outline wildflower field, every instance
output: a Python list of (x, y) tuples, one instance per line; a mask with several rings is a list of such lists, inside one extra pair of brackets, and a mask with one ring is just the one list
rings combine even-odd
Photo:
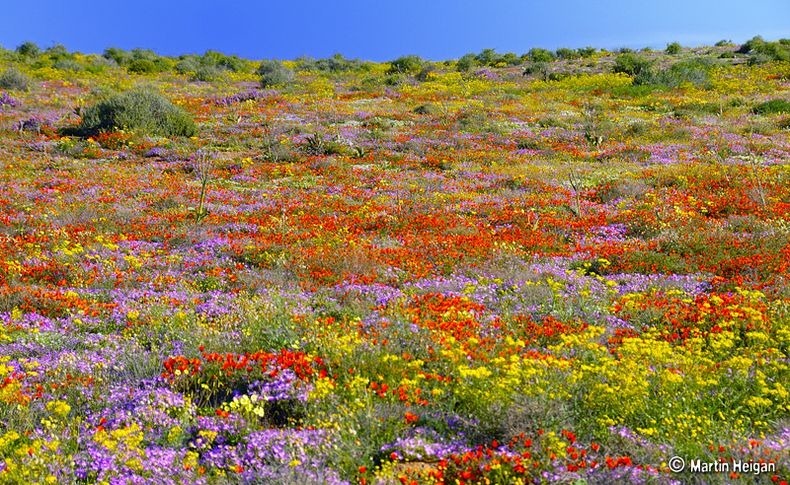
[[(108, 49), (104, 57), (53, 50), (0, 50), (0, 207), (0, 483), (205, 484), (244, 483), (456, 484), (563, 483), (788, 483), (790, 461), (790, 64), (721, 46), (644, 54), (596, 51), (565, 59), (493, 59), (493, 52), (435, 64), (408, 56), (394, 63), (368, 63), (341, 58), (287, 61), (267, 66), (213, 52), (181, 59)], [(182, 115), (177, 135), (119, 125), (93, 130), (87, 119), (103, 120), (99, 101), (140, 99), (158, 92)], [(672, 456), (728, 465), (727, 473), (694, 474), (670, 469)], [(650, 59), (650, 78), (627, 62)]]

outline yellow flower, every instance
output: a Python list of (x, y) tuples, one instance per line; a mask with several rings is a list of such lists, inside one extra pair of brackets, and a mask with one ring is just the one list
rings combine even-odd
[(51, 401), (46, 404), (46, 409), (51, 413), (56, 416), (60, 417), (64, 417), (68, 415), (72, 408), (65, 402), (60, 400), (55, 401)]

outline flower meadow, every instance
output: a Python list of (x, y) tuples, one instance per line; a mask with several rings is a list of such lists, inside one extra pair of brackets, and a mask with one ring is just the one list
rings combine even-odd
[[(777, 100), (790, 100), (790, 63), (779, 61), (748, 63), (717, 48), (681, 51), (686, 58), (712, 58), (705, 83), (639, 84), (631, 74), (611, 70), (616, 54), (599, 50), (584, 58), (554, 62), (566, 75), (531, 74), (506, 64), (460, 72), (451, 60), (413, 74), (375, 63), (285, 61), (278, 67), (294, 74), (263, 88), (251, 62), (237, 59), (239, 68), (191, 71), (170, 57), (128, 65), (85, 54), (41, 53), (35, 59), (0, 50), (0, 71), (13, 68), (31, 81), (26, 89), (0, 89), (0, 483), (200, 484), (249, 483), (405, 484), (650, 483), (789, 483), (790, 466), (790, 115)], [(95, 101), (143, 86), (156, 91), (195, 119), (195, 136), (153, 136), (122, 126), (87, 135), (72, 131)], [(753, 462), (771, 471), (697, 475), (669, 470), (672, 456), (712, 463)], [(661, 53), (656, 62), (675, 62)]]

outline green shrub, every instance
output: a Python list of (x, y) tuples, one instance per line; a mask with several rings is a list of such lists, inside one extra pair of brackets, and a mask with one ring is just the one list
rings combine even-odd
[(654, 71), (651, 69), (643, 69), (634, 77), (634, 84), (639, 85), (649, 85), (673, 88), (689, 83), (702, 88), (706, 88), (710, 87), (710, 71), (713, 65), (708, 59), (691, 59), (690, 60), (678, 62), (666, 69), (659, 71)]
[(291, 82), (294, 78), (294, 72), (290, 69), (286, 68), (280, 61), (274, 60), (264, 60), (261, 63), (256, 73), (261, 76), (260, 82), (262, 87), (266, 88), (269, 87), (285, 85)]
[(47, 48), (44, 52), (44, 54), (54, 61), (63, 58), (73, 58), (73, 55), (69, 53), (67, 48), (61, 44), (57, 44)]
[(22, 72), (15, 68), (12, 67), (5, 70), (0, 76), (0, 88), (10, 90), (26, 91), (28, 88), (31, 80)]
[(790, 60), (790, 46), (781, 41), (773, 42), (765, 41), (761, 36), (757, 36), (744, 43), (736, 52), (750, 55), (750, 64), (760, 64), (764, 62), (775, 61), (786, 61)]
[(40, 53), (40, 49), (35, 43), (27, 41), (20, 45), (16, 49), (16, 53), (20, 55), (20, 56), (32, 58), (37, 57)]
[(487, 48), (476, 54), (467, 54), (463, 56), (455, 63), (456, 69), (461, 72), (466, 72), (480, 66), (497, 67), (518, 65), (522, 62), (521, 58), (514, 53), (510, 52), (503, 54), (499, 54), (493, 49)]
[(593, 47), (583, 47), (585, 48), (581, 48), (577, 49), (577, 51), (582, 58), (587, 58), (591, 57), (597, 52), (597, 48)]
[(436, 72), (436, 68), (433, 64), (426, 63), (419, 73), (417, 73), (415, 77), (418, 81), (423, 82), (430, 80), (432, 74)]
[(200, 60), (201, 65), (214, 67), (217, 71), (224, 70), (234, 72), (244, 72), (247, 67), (247, 62), (244, 60), (236, 56), (229, 56), (216, 51), (209, 50), (204, 53)]
[(671, 55), (676, 55), (680, 53), (682, 49), (682, 46), (677, 42), (673, 42), (669, 44), (668, 44), (665, 50), (665, 53)]
[(122, 49), (111, 47), (104, 50), (103, 56), (104, 58), (112, 60), (119, 66), (124, 66), (132, 60), (132, 55), (128, 52)]
[(413, 55), (406, 55), (408, 56), (403, 56), (390, 62), (390, 67), (387, 73), (390, 74), (401, 74), (416, 75), (424, 68), (424, 61), (419, 56)]
[(83, 71), (83, 66), (79, 62), (73, 59), (67, 57), (65, 58), (61, 58), (54, 62), (53, 67), (55, 69), (65, 71)]
[(129, 72), (141, 74), (154, 73), (158, 72), (157, 66), (152, 60), (148, 59), (135, 59), (128, 64), (127, 69)]
[(500, 59), (500, 63), (503, 63), (509, 66), (516, 66), (522, 62), (519, 56), (512, 52), (509, 52), (502, 55)]
[(184, 74), (195, 73), (200, 67), (200, 63), (198, 59), (193, 56), (182, 56), (176, 64), (175, 67), (176, 72), (180, 74)]
[(555, 59), (554, 54), (550, 51), (546, 49), (540, 48), (532, 48), (527, 54), (528, 59), (532, 62), (536, 63), (543, 62), (550, 62)]
[(642, 57), (629, 52), (627, 52), (617, 56), (615, 60), (614, 71), (616, 73), (624, 73), (631, 76), (638, 76), (650, 70), (652, 63), (648, 60)]
[(475, 54), (468, 53), (463, 56), (457, 60), (456, 65), (456, 70), (460, 72), (466, 72), (470, 71), (475, 68), (479, 65)]
[(114, 95), (85, 109), (81, 122), (76, 131), (79, 134), (87, 136), (117, 129), (128, 129), (145, 134), (163, 136), (193, 136), (196, 132), (196, 126), (190, 115), (159, 94), (148, 89), (137, 89)]
[(213, 65), (199, 65), (195, 71), (193, 77), (192, 75), (192, 80), (197, 81), (208, 82), (212, 82), (216, 81), (221, 78), (223, 70)]
[(774, 99), (762, 103), (757, 105), (752, 109), (753, 113), (758, 114), (767, 114), (786, 113), (790, 113), (790, 101), (782, 99)]
[(559, 59), (567, 60), (576, 59), (582, 56), (577, 50), (566, 48), (560, 48), (555, 51), (555, 56)]
[(549, 79), (550, 73), (549, 64), (545, 62), (531, 62), (525, 66), (522, 72), (522, 76), (531, 76), (533, 75), (545, 81)]

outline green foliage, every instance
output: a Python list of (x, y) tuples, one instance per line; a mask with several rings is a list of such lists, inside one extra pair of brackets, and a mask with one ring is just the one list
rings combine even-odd
[(65, 46), (61, 44), (57, 44), (53, 46), (46, 49), (43, 54), (53, 61), (65, 58), (73, 59), (73, 54), (70, 54)]
[(390, 62), (390, 67), (387, 72), (389, 74), (400, 74), (417, 75), (423, 68), (425, 63), (419, 56), (413, 55), (406, 55), (398, 58)]
[(195, 73), (200, 67), (200, 63), (196, 56), (181, 56), (175, 66), (175, 71), (180, 74), (184, 74)]
[(81, 71), (84, 69), (82, 65), (74, 59), (70, 58), (61, 58), (54, 62), (53, 67), (55, 69), (63, 71)]
[(522, 72), (522, 76), (535, 76), (543, 80), (549, 80), (550, 71), (549, 70), (549, 64), (546, 62), (531, 62), (525, 66)]
[(576, 50), (568, 48), (560, 48), (555, 51), (555, 56), (559, 59), (568, 60), (580, 58), (581, 54)]
[(158, 71), (156, 64), (150, 59), (135, 59), (128, 64), (127, 69), (129, 72), (141, 74), (154, 73)]
[(29, 58), (33, 58), (37, 57), (40, 53), (40, 48), (33, 42), (28, 41), (19, 45), (16, 49), (16, 53), (23, 57)]
[(286, 68), (280, 61), (274, 60), (264, 60), (261, 63), (256, 73), (261, 76), (260, 82), (262, 87), (266, 88), (269, 87), (280, 86), (288, 84), (294, 80), (294, 72), (290, 69)]
[(0, 74), (0, 88), (8, 90), (12, 90), (25, 91), (29, 88), (30, 80), (24, 73), (13, 67), (7, 69)]
[(713, 66), (712, 61), (705, 59), (691, 59), (684, 61), (678, 62), (666, 69), (658, 71), (654, 71), (651, 69), (643, 69), (634, 77), (634, 84), (639, 85), (649, 85), (675, 88), (687, 83), (693, 84), (698, 87), (706, 88), (710, 88), (710, 71)]
[(680, 53), (682, 49), (682, 46), (677, 42), (673, 42), (669, 44), (668, 44), (665, 50), (665, 53), (671, 55), (676, 55)]
[(581, 48), (577, 49), (577, 51), (582, 58), (588, 58), (593, 56), (597, 51), (597, 49), (593, 47), (583, 47), (585, 48)]
[(479, 64), (475, 54), (469, 53), (463, 56), (457, 60), (456, 65), (456, 70), (460, 72), (467, 72), (479, 66)]
[(487, 48), (483, 50), (478, 54), (474, 57), (479, 64), (489, 66), (494, 66), (500, 62), (501, 56), (496, 53), (494, 49)]
[(532, 48), (527, 54), (527, 58), (532, 62), (552, 62), (555, 58), (554, 53), (546, 49), (540, 48)]
[(615, 58), (614, 73), (623, 73), (635, 77), (640, 75), (649, 71), (652, 65), (651, 61), (630, 52), (626, 52), (619, 55)]
[(109, 131), (117, 129), (130, 129), (144, 134), (164, 136), (193, 136), (196, 132), (196, 126), (190, 115), (159, 94), (150, 90), (140, 88), (111, 96), (86, 109), (81, 122), (76, 131), (78, 135), (94, 135), (104, 131)]
[(338, 73), (364, 71), (369, 69), (369, 64), (357, 59), (348, 59), (338, 53), (328, 58), (316, 60), (308, 58), (302, 58), (298, 60), (298, 66), (300, 70), (311, 71), (316, 71), (328, 73)]
[(737, 52), (750, 55), (750, 64), (759, 64), (772, 61), (790, 61), (790, 46), (782, 40), (774, 42), (765, 41), (762, 37), (756, 36), (745, 43), (739, 48)]
[(757, 114), (763, 114), (790, 113), (790, 101), (782, 99), (774, 99), (759, 104), (754, 107), (751, 111)]
[(192, 77), (192, 80), (206, 82), (212, 82), (216, 81), (221, 78), (223, 71), (217, 67), (213, 65), (201, 65), (196, 68)]
[(213, 68), (218, 71), (223, 70), (234, 72), (246, 72), (248, 62), (234, 55), (229, 56), (216, 51), (209, 50), (204, 53), (200, 60), (200, 64), (208, 68)]
[(132, 60), (132, 54), (122, 49), (112, 47), (104, 50), (103, 56), (107, 59), (113, 60), (117, 65), (121, 66), (125, 65)]

